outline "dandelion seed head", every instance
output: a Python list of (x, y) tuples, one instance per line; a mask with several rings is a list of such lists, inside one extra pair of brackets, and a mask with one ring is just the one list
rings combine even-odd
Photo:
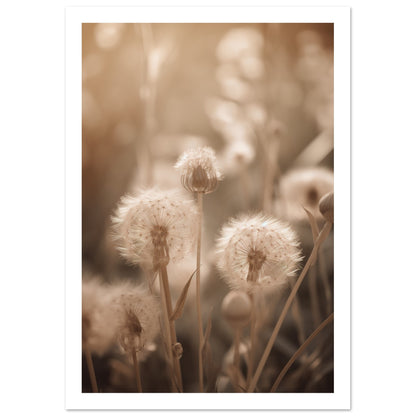
[(111, 298), (112, 300), (112, 308), (117, 320), (117, 324), (116, 337), (122, 350), (127, 353), (142, 351), (152, 344), (159, 332), (159, 325), (158, 321), (159, 313), (159, 301), (145, 289), (139, 286), (135, 286), (128, 284), (120, 284), (112, 288)]
[(296, 274), (301, 257), (298, 240), (293, 230), (287, 225), (273, 218), (259, 214), (252, 216), (245, 215), (236, 219), (232, 219), (222, 229), (217, 244), (218, 267), (224, 279), (232, 289), (241, 290), (251, 293), (272, 290), (287, 283), (288, 278)]
[(201, 148), (194, 148), (184, 152), (180, 157), (175, 166), (175, 168), (180, 171), (182, 184), (184, 188), (191, 192), (206, 193), (210, 193), (215, 190), (222, 176), (218, 168), (214, 150), (209, 147), (203, 147)]
[(157, 267), (157, 262), (164, 262), (165, 266), (170, 261), (176, 262), (180, 260), (191, 251), (194, 245), (197, 213), (194, 202), (183, 199), (178, 191), (159, 191), (155, 189), (150, 189), (138, 192), (136, 196), (127, 196), (122, 199), (113, 218), (113, 231), (121, 254), (131, 263)]

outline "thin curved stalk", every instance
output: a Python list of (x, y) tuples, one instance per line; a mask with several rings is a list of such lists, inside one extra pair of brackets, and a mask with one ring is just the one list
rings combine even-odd
[(305, 330), (303, 324), (301, 312), (299, 304), (299, 298), (295, 297), (293, 301), (292, 309), (291, 309), (293, 317), (294, 320), (297, 328), (298, 337), (298, 341), (299, 341), (301, 345), (305, 340)]
[(332, 227), (332, 223), (326, 222), (318, 237), (317, 238), (312, 251), (306, 263), (289, 296), (285, 304), (268, 342), (257, 368), (253, 378), (248, 388), (248, 392), (253, 392), (255, 388), (269, 356), (277, 336), (280, 330), (284, 320), (296, 294), (309, 269), (316, 260), (316, 257), (320, 247), (327, 237)]
[(137, 388), (138, 392), (140, 393), (142, 392), (142, 388), (140, 372), (139, 364), (137, 358), (136, 351), (133, 350), (132, 352), (132, 356), (134, 365), (136, 378)]
[(319, 300), (317, 282), (317, 269), (315, 264), (309, 271), (308, 285), (311, 304), (312, 315), (314, 327), (315, 326), (319, 325), (320, 319), (321, 319), (320, 314)]
[(300, 356), (307, 347), (314, 339), (329, 323), (333, 321), (334, 317), (334, 313), (333, 313), (327, 317), (313, 332), (291, 357), (277, 377), (271, 389), (271, 392), (275, 392), (283, 378), (297, 358)]

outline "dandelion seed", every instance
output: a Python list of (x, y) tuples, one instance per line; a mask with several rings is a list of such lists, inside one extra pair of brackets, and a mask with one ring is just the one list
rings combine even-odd
[(209, 147), (190, 149), (182, 154), (175, 166), (180, 171), (182, 184), (184, 188), (191, 192), (200, 193), (204, 194), (213, 192), (216, 188), (222, 176), (217, 166), (217, 164), (214, 150)]
[(231, 288), (252, 293), (274, 289), (286, 283), (289, 277), (294, 275), (298, 267), (301, 257), (298, 240), (291, 228), (275, 219), (258, 215), (253, 216), (243, 216), (237, 219), (233, 219), (222, 228), (220, 237), (217, 242), (218, 267), (224, 279)]

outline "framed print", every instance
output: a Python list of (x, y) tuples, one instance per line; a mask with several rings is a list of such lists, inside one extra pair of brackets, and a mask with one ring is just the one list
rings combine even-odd
[(350, 401), (350, 8), (340, 7), (68, 7), (66, 11), (66, 405), (67, 409), (349, 409)]

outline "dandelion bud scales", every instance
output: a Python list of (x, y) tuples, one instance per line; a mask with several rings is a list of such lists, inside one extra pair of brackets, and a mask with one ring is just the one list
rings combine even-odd
[(211, 148), (207, 147), (191, 149), (182, 154), (175, 166), (181, 173), (181, 181), (184, 188), (191, 192), (208, 194), (212, 192), (217, 188), (219, 180), (221, 179), (221, 174), (218, 169), (216, 160), (215, 153)]

